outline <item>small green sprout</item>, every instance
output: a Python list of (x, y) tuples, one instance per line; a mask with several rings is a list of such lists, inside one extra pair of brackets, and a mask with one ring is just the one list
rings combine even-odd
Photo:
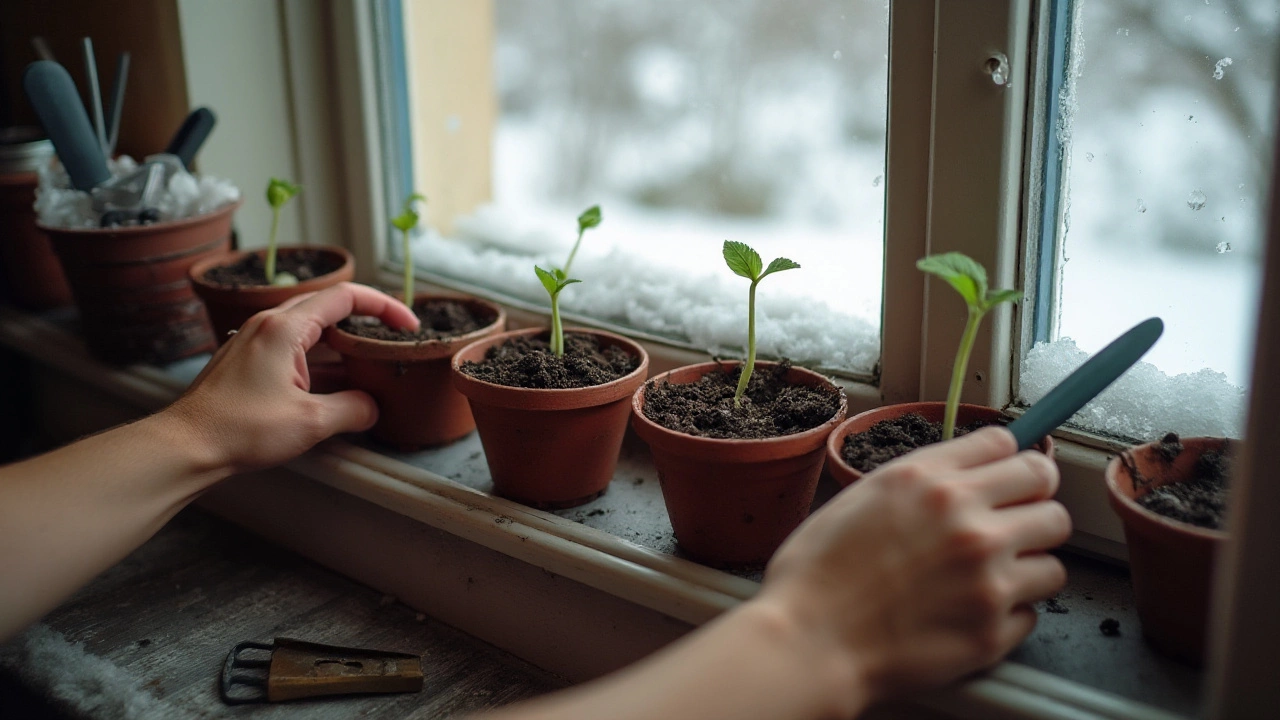
[(561, 291), (570, 284), (582, 282), (577, 279), (569, 278), (561, 269), (554, 269), (549, 272), (535, 265), (535, 272), (551, 298), (551, 312), (552, 322), (550, 343), (553, 354), (557, 357), (564, 357), (564, 336), (558, 306), (558, 297)]
[(404, 266), (403, 285), (403, 296), (405, 305), (412, 308), (414, 301), (414, 293), (413, 264), (410, 252), (410, 239), (412, 230), (419, 224), (420, 216), (414, 207), (416, 202), (427, 203), (427, 198), (419, 193), (413, 193), (405, 201), (402, 213), (390, 219), (391, 224), (403, 233), (403, 262)]
[(754, 368), (756, 353), (755, 324), (755, 299), (757, 286), (762, 279), (772, 273), (799, 268), (799, 264), (783, 257), (775, 258), (765, 269), (758, 253), (744, 243), (725, 240), (723, 247), (723, 255), (727, 265), (734, 273), (750, 280), (747, 359), (741, 373), (734, 397), (735, 407), (740, 406), (742, 397), (747, 387)]
[(297, 285), (298, 279), (288, 272), (276, 273), (276, 258), (277, 254), (276, 239), (281, 208), (300, 191), (301, 187), (286, 180), (271, 177), (266, 192), (266, 196), (268, 203), (272, 209), (272, 220), (265, 266), (265, 275), (269, 284), (280, 286), (288, 286)]
[(982, 265), (962, 253), (950, 252), (944, 254), (926, 257), (917, 262), (918, 269), (941, 278), (951, 285), (963, 298), (968, 308), (968, 317), (954, 365), (946, 403), (942, 434), (943, 441), (953, 438), (961, 390), (967, 371), (967, 366), (979, 326), (984, 315), (999, 304), (1006, 302), (1016, 302), (1023, 294), (1016, 290), (988, 290), (987, 275)]
[(563, 268), (563, 272), (567, 275), (570, 269), (586, 230), (592, 228), (599, 226), (602, 220), (602, 214), (599, 205), (593, 205), (578, 216), (578, 235), (574, 246)]

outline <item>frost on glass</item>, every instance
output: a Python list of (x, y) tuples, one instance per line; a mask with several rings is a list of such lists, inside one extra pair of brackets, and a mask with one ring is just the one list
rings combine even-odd
[[(807, 269), (770, 280), (760, 326), (761, 352), (830, 367), (870, 373), (878, 359), (882, 275), (888, 13), (886, 3), (854, 0), (645, 0), (496, 0), (494, 79), (500, 108), (493, 134), (492, 203), (454, 226), (484, 241), (437, 258), (433, 239), (422, 245), (426, 267), (511, 293), (534, 289), (523, 258), (509, 275), (503, 253), (556, 257), (573, 240), (562, 228), (582, 207), (599, 202), (610, 216), (577, 260), (594, 282), (565, 290), (563, 308), (719, 350), (742, 348), (745, 317), (738, 286), (720, 280), (724, 239), (745, 242), (769, 257), (789, 256)], [(490, 266), (472, 265), (481, 256)]]
[[(1090, 427), (1146, 440), (1162, 430), (1237, 435), (1242, 389), (1249, 381), (1271, 153), (1277, 30), (1280, 26), (1280, 0), (1077, 0), (1073, 14), (1072, 59), (1060, 104), (1064, 120), (1055, 132), (1065, 143), (1055, 344), (1037, 349), (1025, 360), (1019, 391), (1022, 401), (1035, 400), (1046, 388), (1041, 384), (1066, 375), (1070, 358), (1095, 352), (1136, 323), (1152, 315), (1164, 318), (1166, 333), (1145, 359), (1150, 363), (1142, 373), (1150, 385), (1149, 407), (1143, 410), (1138, 386), (1128, 409), (1105, 412), (1098, 406), (1076, 419)], [(1198, 408), (1184, 402), (1181, 416), (1170, 389), (1198, 399)], [(1153, 418), (1147, 427), (1140, 418), (1145, 411)], [(1192, 416), (1204, 412), (1203, 424)]]

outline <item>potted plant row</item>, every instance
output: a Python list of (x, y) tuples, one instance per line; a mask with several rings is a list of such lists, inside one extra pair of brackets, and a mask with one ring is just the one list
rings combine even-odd
[(601, 223), (601, 210), (596, 205), (579, 215), (577, 240), (563, 268), (533, 268), (551, 301), (551, 328), (517, 330), (494, 335), (464, 347), (453, 358), (453, 378), (456, 388), (467, 397), (487, 459), (496, 494), (536, 507), (549, 509), (574, 507), (604, 494), (613, 476), (626, 427), (630, 398), (646, 377), (649, 357), (637, 343), (612, 333), (582, 328), (565, 330), (560, 317), (559, 297), (568, 286), (582, 281), (570, 276), (571, 267), (585, 232)]
[[(960, 253), (952, 252), (921, 259), (916, 265), (920, 270), (944, 280), (956, 290), (967, 306), (967, 319), (955, 360), (946, 401), (903, 403), (884, 406), (858, 414), (839, 426), (827, 439), (828, 470), (840, 484), (847, 486), (878, 466), (920, 447), (955, 437), (985, 426), (1002, 423), (1002, 412), (995, 408), (959, 402), (971, 352), (982, 320), (991, 310), (1005, 302), (1015, 302), (1022, 296), (1019, 290), (989, 290), (986, 272), (982, 265)], [(1054, 450), (1053, 438), (1046, 436), (1034, 447), (1052, 458)]]
[(264, 194), (273, 214), (267, 247), (259, 250), (224, 253), (204, 259), (190, 266), (189, 275), (193, 287), (207, 309), (218, 343), (224, 343), (230, 334), (257, 312), (273, 308), (294, 296), (321, 290), (352, 279), (355, 273), (354, 257), (341, 247), (276, 246), (281, 208), (301, 191), (301, 187), (286, 180), (271, 178)]
[(376, 318), (351, 316), (327, 332), (328, 344), (341, 355), (352, 387), (370, 393), (380, 407), (379, 419), (370, 432), (377, 439), (405, 452), (445, 444), (464, 437), (476, 428), (466, 399), (453, 388), (451, 360), (457, 351), (468, 344), (503, 332), (506, 321), (505, 311), (493, 303), (471, 297), (415, 292), (410, 238), (420, 219), (416, 204), (427, 202), (424, 196), (414, 193), (406, 200), (402, 212), (390, 222), (402, 234), (404, 271), (400, 297), (421, 321), (418, 331), (392, 329)]

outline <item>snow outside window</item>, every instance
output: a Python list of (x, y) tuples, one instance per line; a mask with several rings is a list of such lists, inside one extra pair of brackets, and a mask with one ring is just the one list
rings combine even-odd
[(1058, 138), (1063, 144), (1063, 179), (1057, 257), (1058, 302), (1054, 342), (1037, 345), (1024, 360), (1019, 392), (1024, 402), (1034, 402), (1088, 356), (1143, 318), (1160, 315), (1166, 323), (1165, 335), (1141, 365), (1075, 418), (1082, 426), (1147, 441), (1169, 430), (1191, 435), (1241, 436), (1252, 355), (1271, 166), (1276, 47), (1280, 0), (1078, 0), (1073, 9), (1072, 56), (1062, 94)]
[(880, 356), (888, 16), (887, 3), (856, 0), (646, 0), (495, 0), (494, 82), (499, 108), (492, 138), (492, 202), (454, 221), (450, 238), (427, 232), (416, 240), (415, 260), (426, 269), (534, 302), (547, 303), (532, 266), (562, 265), (574, 240), (577, 214), (594, 203), (603, 206), (604, 223), (586, 237), (571, 274), (583, 280), (560, 296), (563, 309), (687, 342), (716, 353), (737, 354), (745, 343), (748, 284), (725, 268), (720, 249), (726, 238), (749, 243), (768, 260), (783, 255), (801, 264), (802, 270), (779, 275), (759, 288), (757, 324), (761, 352), (824, 368), (871, 373)]

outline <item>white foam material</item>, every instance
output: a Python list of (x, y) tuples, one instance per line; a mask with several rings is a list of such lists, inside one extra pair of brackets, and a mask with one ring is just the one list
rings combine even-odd
[[(563, 310), (653, 333), (682, 339), (711, 353), (728, 356), (741, 355), (746, 341), (748, 282), (731, 274), (724, 266), (701, 271), (660, 265), (619, 247), (596, 253), (584, 245), (570, 273), (584, 282), (570, 286), (560, 295)], [(533, 270), (535, 263), (547, 268), (563, 262), (564, 247), (537, 234), (511, 226), (499, 213), (481, 212), (457, 223), (457, 239), (445, 238), (434, 232), (420, 233), (412, 245), (415, 263), (427, 270), (506, 293), (549, 308), (549, 301)], [(771, 287), (767, 280), (757, 290), (757, 348), (761, 354), (819, 367), (871, 372), (879, 357), (879, 328), (866, 319), (842, 313), (814, 299)]]
[(75, 710), (77, 716), (117, 720), (159, 720), (178, 716), (172, 707), (152, 695), (141, 686), (141, 681), (106, 659), (90, 654), (78, 643), (71, 643), (61, 634), (41, 623), (32, 627), (0, 648), (0, 665), (19, 675), (28, 686), (57, 702)]
[[(89, 193), (73, 189), (69, 177), (60, 164), (55, 162), (40, 170), (35, 205), (40, 222), (51, 227), (91, 229), (99, 227), (100, 213), (93, 210)], [(207, 176), (197, 177), (181, 171), (170, 178), (166, 192), (161, 195), (158, 207), (161, 221), (179, 220), (209, 213), (239, 199), (241, 194), (238, 188), (228, 180)], [(129, 156), (122, 156), (108, 163), (114, 177), (118, 177), (137, 169), (138, 163)]]
[[(1169, 375), (1148, 362), (1140, 362), (1071, 419), (1071, 424), (1144, 442), (1155, 440), (1171, 430), (1184, 436), (1241, 437), (1247, 396), (1245, 390), (1230, 383), (1225, 374), (1206, 369), (1197, 372)], [(1054, 342), (1037, 344), (1023, 361), (1019, 397), (1022, 403), (1034, 404), (1086, 360), (1090, 355), (1079, 349), (1072, 339), (1064, 338)]]

